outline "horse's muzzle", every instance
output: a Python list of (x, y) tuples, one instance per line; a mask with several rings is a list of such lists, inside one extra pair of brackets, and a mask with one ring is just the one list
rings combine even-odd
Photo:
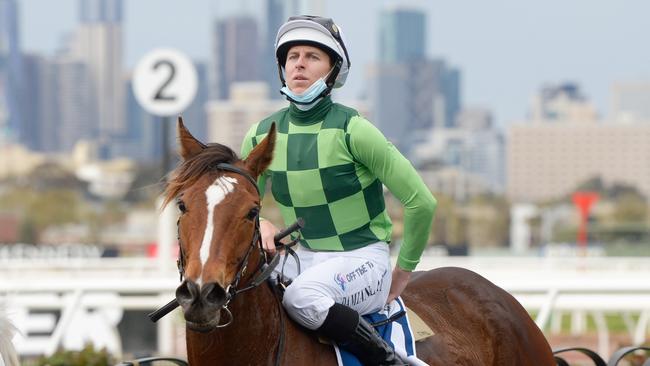
[(220, 317), (220, 312), (227, 299), (227, 292), (218, 283), (209, 283), (200, 287), (194, 281), (186, 280), (176, 289), (176, 299), (182, 308), (188, 327), (193, 330), (201, 332), (208, 332), (216, 328), (219, 323)]

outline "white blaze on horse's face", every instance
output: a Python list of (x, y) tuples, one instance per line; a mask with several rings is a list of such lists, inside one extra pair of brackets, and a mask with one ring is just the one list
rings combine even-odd
[(233, 177), (221, 176), (215, 180), (215, 182), (207, 188), (205, 192), (206, 196), (208, 213), (206, 226), (200, 250), (200, 258), (202, 266), (201, 273), (196, 283), (200, 286), (202, 285), (202, 273), (209, 256), (211, 244), (214, 232), (213, 217), (214, 219), (214, 209), (228, 194), (234, 190), (234, 185), (237, 184), (237, 180)]

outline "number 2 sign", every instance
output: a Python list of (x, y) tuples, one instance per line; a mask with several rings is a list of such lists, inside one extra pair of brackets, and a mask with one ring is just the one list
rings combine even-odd
[(153, 50), (145, 55), (137, 64), (133, 76), (133, 91), (138, 102), (146, 111), (152, 114), (165, 117), (179, 114), (190, 105), (196, 95), (197, 87), (197, 74), (194, 66), (188, 58), (178, 51), (171, 49), (162, 48)]

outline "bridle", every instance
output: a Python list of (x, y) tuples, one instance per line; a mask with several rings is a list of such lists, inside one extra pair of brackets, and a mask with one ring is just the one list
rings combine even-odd
[[(258, 212), (254, 220), (255, 227), (252, 239), (245, 256), (239, 264), (239, 268), (234, 280), (225, 288), (226, 298), (220, 310), (225, 310), (230, 319), (224, 324), (218, 324), (216, 328), (222, 328), (231, 324), (234, 318), (228, 306), (237, 294), (256, 288), (270, 277), (280, 260), (281, 255), (275, 255), (269, 263), (262, 245)], [(277, 288), (270, 285), (278, 307), (281, 331), (276, 353), (275, 365), (280, 365), (283, 350), (285, 343), (285, 334), (286, 328), (283, 311)], [(258, 273), (247, 287), (239, 288), (239, 282), (246, 272), (250, 255), (256, 246), (260, 252), (262, 260), (260, 260), (254, 273)], [(259, 196), (261, 196), (257, 182), (245, 171), (228, 163), (217, 163), (214, 169), (231, 172), (241, 175), (254, 186)], [(179, 306), (179, 302), (175, 299), (147, 316), (155, 322)], [(182, 283), (186, 263), (180, 236), (180, 218), (177, 222), (179, 253), (177, 265), (180, 277)], [(278, 233), (275, 237), (276, 241), (303, 227), (304, 221), (298, 219), (294, 224)], [(289, 252), (291, 247), (299, 240), (295, 238), (292, 243), (282, 246)], [(295, 257), (295, 252), (291, 255)]]
[[(224, 324), (218, 324), (216, 328), (222, 328), (230, 325), (233, 320), (233, 315), (227, 307), (237, 294), (250, 290), (256, 287), (269, 277), (275, 266), (268, 266), (266, 270), (263, 270), (263, 266), (267, 262), (266, 258), (266, 254), (262, 247), (259, 218), (259, 212), (254, 219), (255, 226), (252, 239), (245, 255), (238, 265), (238, 270), (232, 282), (225, 287), (226, 297), (221, 307), (229, 316), (229, 320)], [(247, 287), (239, 288), (240, 281), (247, 271), (249, 258), (251, 254), (256, 246), (260, 250), (261, 258), (265, 258), (259, 261), (254, 273), (261, 273)], [(238, 174), (247, 179), (256, 189), (258, 196), (260, 196), (259, 188), (256, 181), (245, 171), (233, 165), (225, 163), (220, 163), (213, 167), (217, 170), (227, 171)], [(180, 236), (180, 217), (177, 222), (177, 226), (179, 250), (179, 258), (176, 260), (181, 282), (183, 281), (185, 266), (185, 257)]]
[[(238, 271), (235, 278), (231, 284), (227, 286), (226, 293), (226, 300), (221, 308), (227, 310), (227, 306), (232, 299), (239, 293), (250, 290), (258, 286), (269, 278), (280, 261), (280, 255), (276, 255), (269, 261), (268, 261), (260, 239), (259, 214), (255, 218), (255, 229), (251, 243), (246, 254), (240, 263)], [(239, 282), (246, 271), (249, 257), (256, 245), (256, 243), (263, 259), (260, 261), (256, 269), (255, 273), (259, 273), (251, 282), (248, 286), (238, 289)], [(278, 244), (279, 240), (300, 229), (304, 226), (304, 221), (299, 217), (296, 222), (275, 235), (276, 248), (284, 248), (287, 253), (297, 258), (295, 252), (291, 251), (291, 246), (295, 245), (299, 240), (299, 236), (287, 244)], [(148, 315), (151, 321), (156, 322), (179, 306), (178, 300), (174, 299)], [(252, 183), (259, 195), (259, 189), (255, 180), (245, 171), (230, 164), (224, 163), (217, 163), (214, 169), (233, 172), (241, 175)], [(177, 265), (180, 276), (180, 281), (182, 281), (185, 268), (185, 258), (179, 234), (179, 257), (177, 261)], [(177, 229), (179, 222), (177, 221)], [(230, 322), (228, 324), (220, 326), (227, 326)]]
[[(229, 320), (223, 324), (217, 324), (215, 328), (224, 328), (231, 324), (234, 318), (228, 306), (237, 294), (253, 289), (257, 287), (268, 279), (279, 262), (280, 255), (276, 255), (268, 265), (264, 269), (264, 264), (268, 262), (265, 252), (262, 245), (260, 230), (259, 215), (259, 211), (254, 219), (255, 226), (253, 236), (250, 244), (245, 255), (238, 266), (238, 270), (233, 281), (225, 288), (226, 298), (219, 311), (224, 311), (229, 315)], [(255, 247), (259, 249), (262, 260), (259, 261), (254, 273), (259, 273), (251, 282), (248, 286), (239, 289), (239, 282), (246, 272), (248, 265), (249, 258)], [(272, 288), (273, 294), (278, 305), (281, 331), (276, 353), (275, 365), (280, 365), (283, 350), (285, 341), (285, 328), (283, 312), (281, 303), (277, 298), (277, 289)], [(235, 166), (225, 163), (220, 163), (216, 165), (216, 169), (230, 172), (238, 174), (247, 179), (255, 188), (259, 198), (261, 196), (257, 182), (245, 171)], [(181, 281), (183, 277), (185, 262), (180, 235), (178, 239), (179, 249), (179, 258), (177, 263)]]

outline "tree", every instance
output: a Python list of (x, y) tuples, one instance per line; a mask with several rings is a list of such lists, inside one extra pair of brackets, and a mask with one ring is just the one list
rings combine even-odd
[(467, 243), (465, 230), (466, 224), (466, 220), (463, 216), (462, 209), (457, 204), (452, 197), (441, 193), (434, 194), (438, 202), (431, 235), (432, 243), (445, 246), (454, 246), (463, 245)]
[(647, 219), (648, 206), (646, 200), (639, 196), (639, 195), (632, 192), (626, 192), (624, 193), (618, 194), (615, 200), (615, 205), (612, 217), (616, 222), (623, 223), (628, 223), (632, 222), (636, 223), (645, 222)]
[(473, 247), (485, 246), (490, 247), (505, 246), (509, 241), (509, 231), (510, 219), (509, 215), (510, 209), (510, 204), (504, 196), (490, 195), (486, 194), (473, 197), (469, 202), (466, 209), (468, 218), (467, 233), (469, 244)]
[(62, 225), (78, 221), (79, 217), (81, 201), (79, 193), (69, 189), (59, 189), (45, 190), (41, 192), (22, 187), (13, 187), (4, 192), (0, 199), (0, 209), (17, 213), (21, 218), (21, 239), (30, 242), (37, 242), (40, 235), (47, 227)]

